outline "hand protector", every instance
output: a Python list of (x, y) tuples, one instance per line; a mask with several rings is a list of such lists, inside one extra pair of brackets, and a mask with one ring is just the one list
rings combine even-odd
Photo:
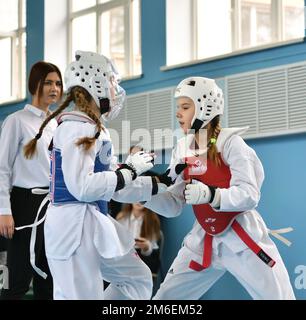
[(118, 191), (124, 188), (124, 187), (132, 182), (132, 180), (136, 179), (136, 174), (129, 166), (123, 167), (123, 166), (119, 168), (115, 171), (115, 172), (117, 176), (117, 183), (115, 191)]
[(157, 176), (160, 182), (168, 187), (174, 184), (174, 183), (176, 179), (179, 175), (187, 166), (187, 164), (185, 163), (181, 163), (174, 166), (171, 167), (173, 168), (169, 168), (162, 174)]
[(153, 161), (154, 159), (152, 154), (144, 152), (145, 151), (140, 151), (134, 154), (130, 154), (127, 158), (125, 164), (132, 168), (135, 172), (136, 172), (137, 176), (147, 171), (153, 167)]
[(187, 184), (184, 192), (185, 198), (187, 204), (191, 204), (193, 205), (210, 203), (213, 200), (214, 196), (214, 189), (199, 181), (192, 178), (191, 183)]

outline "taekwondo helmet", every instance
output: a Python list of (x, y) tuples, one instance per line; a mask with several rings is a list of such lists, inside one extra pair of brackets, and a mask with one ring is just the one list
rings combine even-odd
[(222, 115), (224, 110), (224, 98), (222, 90), (216, 84), (215, 80), (207, 78), (201, 77), (190, 77), (181, 81), (178, 85), (175, 91), (174, 98), (186, 97), (190, 98), (194, 102), (195, 108), (195, 113), (191, 123), (191, 129), (197, 131), (202, 128), (206, 126), (210, 121), (218, 115)]
[(116, 118), (123, 106), (125, 98), (125, 91), (119, 84), (120, 78), (116, 68), (112, 61), (103, 55), (92, 52), (76, 51), (75, 56), (76, 60), (69, 64), (65, 72), (65, 83), (68, 91), (75, 86), (80, 86), (87, 90), (94, 100), (100, 109), (103, 119), (107, 121)]

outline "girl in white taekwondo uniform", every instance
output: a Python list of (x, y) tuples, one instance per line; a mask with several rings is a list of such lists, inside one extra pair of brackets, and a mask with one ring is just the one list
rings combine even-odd
[[(55, 120), (49, 123), (38, 144), (39, 156), (27, 161), (23, 154), (23, 147), (29, 139), (33, 137), (49, 113), (49, 106), (58, 102), (62, 94), (62, 80), (60, 72), (56, 65), (41, 61), (34, 64), (31, 69), (28, 81), (28, 87), (32, 97), (32, 103), (26, 105), (23, 110), (18, 111), (8, 116), (3, 123), (0, 142), (0, 234), (8, 239), (7, 262), (9, 273), (9, 288), (1, 291), (1, 299), (22, 299), (28, 290), (33, 277), (33, 287), (34, 299), (52, 299), (53, 293), (52, 280), (45, 255), (43, 229), (43, 224), (37, 229), (34, 243), (36, 256), (30, 255), (30, 241), (32, 229), (15, 230), (15, 228), (33, 223), (39, 207), (45, 198), (45, 194), (37, 194), (34, 189), (44, 187), (48, 190), (49, 178), (50, 156), (48, 150), (49, 145), (57, 124)], [(38, 267), (45, 272), (46, 279), (42, 278), (36, 271)], [(42, 214), (46, 211), (46, 206), (42, 209)]]
[[(184, 243), (154, 299), (198, 299), (227, 271), (234, 275), (254, 299), (295, 299), (286, 268), (275, 245), (269, 237), (267, 227), (259, 214), (255, 209), (260, 199), (260, 190), (264, 177), (263, 167), (255, 152), (239, 136), (246, 128), (220, 128), (219, 118), (223, 111), (224, 100), (222, 91), (211, 78), (193, 77), (184, 80), (178, 85), (175, 94), (177, 101), (177, 119), (186, 136), (180, 140), (173, 154), (169, 169), (160, 180), (168, 185), (166, 177), (172, 181), (177, 177), (173, 186), (169, 187), (166, 192), (153, 196), (151, 201), (146, 203), (146, 207), (166, 217), (173, 217), (180, 214), (185, 203), (192, 204), (196, 220), (192, 229), (184, 239)], [(201, 136), (207, 132), (204, 148), (201, 148)], [(177, 176), (175, 170), (186, 168)]]
[[(152, 280), (149, 268), (143, 263), (134, 250), (134, 239), (119, 223), (107, 214), (107, 203), (111, 198), (123, 202), (150, 201), (152, 193), (157, 193), (157, 187), (150, 177), (136, 177), (152, 167), (153, 155), (142, 152), (129, 156), (125, 164), (113, 171), (114, 165), (113, 149), (108, 130), (102, 125), (101, 120), (114, 118), (122, 107), (125, 94), (124, 90), (117, 84), (114, 65), (105, 57), (96, 53), (76, 51), (76, 60), (67, 67), (65, 74), (65, 82), (68, 92), (66, 100), (44, 123), (41, 130), (48, 121), (61, 113), (72, 101), (75, 105), (75, 111), (62, 113), (58, 119), (59, 125), (54, 134), (51, 165), (51, 204), (47, 210), (45, 225), (46, 254), (54, 282), (54, 299), (150, 299), (152, 289)], [(103, 293), (103, 279), (111, 283)]]

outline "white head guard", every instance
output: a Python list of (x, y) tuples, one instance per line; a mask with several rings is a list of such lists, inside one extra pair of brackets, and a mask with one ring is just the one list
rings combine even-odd
[(76, 60), (69, 64), (65, 72), (65, 83), (68, 91), (75, 86), (80, 86), (87, 90), (94, 100), (100, 109), (102, 116), (104, 120), (112, 120), (118, 115), (123, 106), (125, 98), (125, 91), (119, 84), (120, 78), (115, 66), (112, 61), (103, 55), (92, 52), (76, 51), (75, 56)]
[(196, 131), (204, 127), (215, 117), (219, 115), (223, 114), (224, 108), (224, 99), (222, 90), (218, 87), (214, 80), (212, 79), (201, 77), (190, 77), (181, 81), (176, 88), (174, 98), (184, 97), (188, 97), (194, 102), (195, 106), (195, 113), (191, 123), (191, 129), (194, 129)]

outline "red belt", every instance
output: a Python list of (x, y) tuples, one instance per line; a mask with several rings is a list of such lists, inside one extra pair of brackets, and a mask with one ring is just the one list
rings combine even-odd
[[(233, 229), (240, 238), (259, 258), (269, 266), (272, 267), (274, 266), (276, 262), (255, 243), (255, 242), (247, 233), (235, 219), (232, 225)], [(212, 246), (213, 236), (207, 233), (206, 232), (204, 239), (204, 244), (203, 261), (201, 265), (197, 261), (192, 260), (189, 265), (190, 268), (196, 271), (201, 271), (209, 267), (211, 263), (212, 251)]]

